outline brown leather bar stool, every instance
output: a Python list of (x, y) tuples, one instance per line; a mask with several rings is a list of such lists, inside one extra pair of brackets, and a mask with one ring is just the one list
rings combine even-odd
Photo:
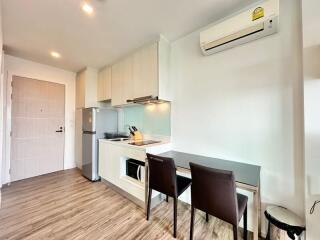
[(180, 195), (191, 185), (191, 179), (176, 175), (176, 168), (173, 159), (158, 156), (149, 154), (147, 154), (149, 169), (149, 189), (148, 193), (147, 214), (147, 220), (149, 220), (152, 190), (155, 190), (162, 193), (167, 195), (167, 201), (169, 196), (174, 199), (174, 231), (173, 235), (176, 239), (177, 225), (177, 200)]
[[(243, 215), (244, 219), (244, 240), (247, 240), (247, 203), (248, 199), (246, 196), (236, 193), (236, 189), (235, 180), (233, 172), (209, 168), (192, 163), (190, 164), (192, 180), (191, 193), (191, 216), (190, 235), (190, 239), (193, 239), (193, 232), (195, 208), (205, 212), (233, 225), (233, 230), (234, 240), (238, 240), (238, 225)], [(208, 216), (206, 216), (207, 220)]]

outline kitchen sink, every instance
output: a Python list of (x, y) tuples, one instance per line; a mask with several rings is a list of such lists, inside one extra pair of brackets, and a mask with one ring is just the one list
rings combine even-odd
[(130, 139), (128, 138), (116, 138), (114, 139), (110, 139), (110, 141), (117, 142), (126, 141)]

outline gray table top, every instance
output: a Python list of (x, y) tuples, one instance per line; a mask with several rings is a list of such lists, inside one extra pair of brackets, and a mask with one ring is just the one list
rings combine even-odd
[(176, 167), (182, 168), (190, 170), (189, 162), (191, 162), (208, 167), (213, 168), (231, 171), (235, 172), (234, 173), (236, 182), (242, 183), (248, 185), (256, 187), (259, 185), (260, 177), (260, 173), (261, 167), (259, 166), (243, 163), (226, 160), (208, 157), (181, 152), (175, 151), (170, 151), (157, 155), (164, 157), (168, 157), (173, 159), (175, 163)]

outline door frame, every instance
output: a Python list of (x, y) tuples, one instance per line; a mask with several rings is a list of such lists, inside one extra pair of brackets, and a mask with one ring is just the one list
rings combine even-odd
[[(10, 171), (11, 163), (11, 138), (10, 134), (12, 130), (12, 101), (11, 97), (13, 88), (12, 89), (12, 85), (13, 77), (16, 76), (33, 79), (36, 80), (49, 82), (54, 83), (58, 83), (65, 86), (65, 94), (64, 92), (65, 97), (64, 107), (65, 115), (64, 113), (65, 127), (66, 125), (66, 120), (67, 122), (66, 115), (67, 115), (66, 110), (66, 101), (67, 103), (66, 96), (66, 84), (62, 83), (44, 80), (39, 79), (25, 74), (16, 73), (7, 70), (6, 74), (7, 76), (5, 77), (6, 81), (6, 106), (5, 104), (6, 110), (6, 122), (5, 127), (6, 125), (5, 136), (5, 160), (3, 161), (5, 170), (5, 183), (10, 184), (11, 182), (11, 175)], [(65, 164), (66, 138), (66, 130), (64, 133), (64, 144), (63, 165), (63, 169), (65, 169)]]

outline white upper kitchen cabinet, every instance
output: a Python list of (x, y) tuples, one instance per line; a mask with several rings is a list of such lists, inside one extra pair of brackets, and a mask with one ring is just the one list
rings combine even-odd
[(133, 71), (134, 93), (134, 98), (139, 98), (149, 96), (157, 97), (162, 100), (172, 101), (171, 96), (169, 82), (169, 64), (170, 46), (168, 42), (164, 39), (161, 36), (159, 40), (142, 48), (133, 54)]
[(111, 88), (112, 100), (111, 99), (112, 106), (119, 106), (127, 104), (132, 98), (133, 100), (133, 81), (132, 76), (133, 78), (132, 69), (132, 60), (133, 60), (132, 56), (128, 56), (120, 61), (113, 65), (112, 66), (112, 84)]
[(87, 67), (87, 68), (77, 73), (76, 82), (76, 108), (78, 109), (92, 107), (96, 107), (98, 106), (97, 97), (97, 86), (98, 72), (96, 69)]
[(104, 67), (104, 68), (100, 70), (98, 74), (97, 93), (97, 100), (100, 101), (106, 101), (111, 99), (111, 67)]
[(159, 40), (143, 47), (126, 58), (116, 63), (112, 67), (112, 89), (111, 93), (112, 97), (112, 106), (118, 106), (125, 105), (135, 99), (149, 96), (156, 97), (159, 99), (167, 101), (172, 101), (171, 96), (169, 76), (169, 72), (170, 44), (165, 39), (161, 38)]
[(158, 96), (158, 43), (155, 43), (143, 48), (135, 53), (134, 52), (133, 59), (133, 72), (134, 92), (133, 96), (136, 98), (147, 96)]

